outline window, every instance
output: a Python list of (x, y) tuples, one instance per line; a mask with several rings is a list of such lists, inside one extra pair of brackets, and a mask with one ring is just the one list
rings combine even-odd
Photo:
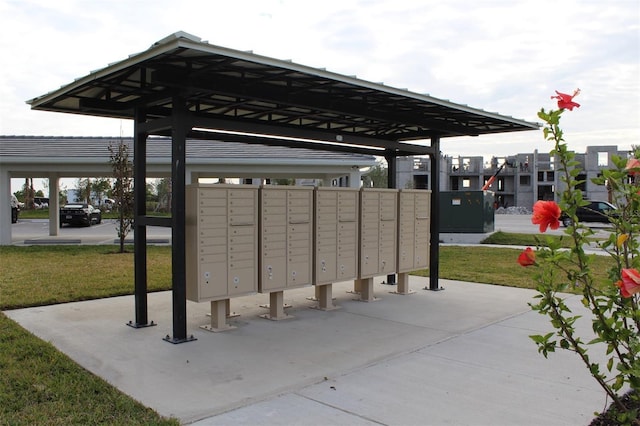
[(544, 180), (544, 172), (540, 171), (538, 173), (538, 182), (543, 182)]
[(531, 184), (531, 177), (528, 175), (520, 175), (520, 185), (523, 186), (530, 186)]
[(551, 181), (550, 182), (554, 181), (554, 172), (552, 171), (548, 171), (547, 174), (547, 181)]
[(452, 171), (455, 172), (459, 171), (459, 158), (452, 158)]
[(464, 179), (463, 180), (463, 188), (470, 188), (471, 184), (470, 179), (466, 178)]
[(598, 159), (598, 166), (601, 167), (608, 167), (608, 153), (606, 152), (599, 152), (597, 153)]
[(414, 175), (413, 178), (413, 188), (418, 189), (428, 189), (428, 175)]
[(451, 190), (455, 191), (459, 190), (459, 181), (458, 177), (451, 177)]

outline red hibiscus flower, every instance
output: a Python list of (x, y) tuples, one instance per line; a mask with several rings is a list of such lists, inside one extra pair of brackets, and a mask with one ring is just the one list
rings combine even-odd
[(625, 169), (632, 175), (640, 175), (640, 160), (635, 158), (630, 158), (627, 163)]
[(560, 224), (559, 220), (561, 213), (560, 207), (553, 201), (537, 201), (533, 207), (532, 223), (540, 226), (540, 232), (544, 233), (549, 226), (552, 230), (558, 229)]
[(520, 265), (524, 267), (530, 266), (535, 264), (535, 257), (536, 257), (535, 253), (532, 249), (531, 247), (527, 247), (524, 251), (522, 251), (517, 260)]
[(551, 99), (557, 98), (558, 100), (557, 105), (558, 103), (558, 108), (563, 109), (568, 109), (572, 111), (574, 107), (580, 107), (580, 104), (573, 101), (573, 98), (580, 93), (580, 89), (576, 89), (573, 95), (569, 95), (567, 94), (561, 93), (556, 90), (557, 96), (551, 96)]
[(622, 297), (628, 298), (635, 294), (640, 292), (640, 273), (635, 269), (622, 269), (621, 280), (616, 283), (616, 284), (620, 289)]

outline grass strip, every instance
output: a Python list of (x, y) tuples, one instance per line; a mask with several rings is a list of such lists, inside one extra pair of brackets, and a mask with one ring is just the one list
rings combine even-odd
[[(11, 309), (134, 294), (134, 262), (132, 253), (116, 253), (115, 246), (0, 246), (0, 309)], [(440, 248), (440, 278), (525, 288), (535, 288), (533, 277), (536, 268), (522, 268), (516, 261), (520, 249), (473, 246), (445, 246)], [(167, 246), (150, 246), (147, 253), (148, 288), (150, 292), (171, 289), (171, 248)], [(604, 285), (607, 281), (607, 271), (612, 265), (612, 261), (608, 256), (594, 256), (593, 270), (596, 280)], [(428, 276), (428, 270), (416, 271), (416, 275)]]
[[(573, 241), (568, 235), (544, 235), (520, 233), (506, 233), (502, 231), (496, 231), (482, 241), (481, 244), (506, 245), (533, 246), (531, 247), (542, 246), (548, 246), (547, 240), (550, 240), (560, 244), (560, 247), (569, 248), (573, 247)], [(598, 238), (591, 238), (590, 241), (597, 242)]]
[[(517, 262), (517, 258), (520, 253), (521, 249), (474, 246), (448, 246), (440, 248), (439, 269), (439, 278), (446, 279), (532, 289), (537, 288), (533, 277), (537, 271), (534, 267), (527, 268), (520, 266)], [(608, 270), (614, 265), (613, 261), (609, 256), (593, 255), (593, 263), (591, 267), (596, 285), (602, 286), (613, 285), (608, 278)], [(411, 273), (420, 276), (429, 276), (429, 270), (425, 269)], [(565, 291), (578, 294), (582, 291), (569, 288)]]
[[(117, 253), (117, 247), (108, 245), (52, 246), (0, 246), (0, 309), (10, 309), (53, 304), (131, 294), (134, 290), (134, 260), (131, 246), (127, 253)], [(171, 289), (171, 246), (148, 246), (147, 252), (148, 289), (151, 292)]]
[(100, 424), (125, 425), (178, 425), (178, 420), (164, 418), (81, 367), (51, 345), (34, 336), (0, 312), (0, 395), (0, 425), (35, 425), (39, 424), (56, 425), (96, 425)]

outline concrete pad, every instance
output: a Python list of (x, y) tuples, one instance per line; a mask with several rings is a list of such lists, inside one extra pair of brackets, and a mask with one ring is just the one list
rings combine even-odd
[(428, 278), (411, 277), (409, 283), (412, 295), (389, 294), (395, 287), (375, 282), (374, 291), (380, 302), (365, 303), (353, 300), (353, 282), (335, 284), (333, 294), (342, 309), (330, 311), (308, 309), (316, 304), (306, 298), (314, 295), (314, 287), (286, 291), (284, 297), (294, 320), (275, 322), (259, 319), (269, 295), (256, 295), (231, 300), (231, 310), (241, 315), (228, 321), (238, 328), (218, 334), (205, 331), (198, 327), (208, 323), (209, 303), (188, 303), (188, 331), (198, 340), (174, 346), (161, 338), (171, 333), (171, 292), (148, 294), (149, 318), (159, 326), (137, 329), (124, 326), (134, 315), (133, 296), (7, 311), (8, 316), (41, 338), (50, 342), (84, 367), (163, 415), (178, 417), (183, 423), (214, 424), (405, 424), (497, 424), (506, 418), (505, 424), (559, 424), (584, 423), (604, 402), (603, 394), (589, 386), (571, 360), (545, 361), (528, 337), (532, 329), (544, 329), (546, 318), (530, 311), (527, 303), (532, 301), (533, 291), (488, 285), (441, 280), (444, 291), (427, 291)]
[(244, 425), (248, 426), (273, 425), (379, 425), (379, 423), (349, 413), (295, 394), (286, 394), (268, 401), (259, 402), (247, 407), (205, 419), (196, 423), (199, 426), (213, 426)]

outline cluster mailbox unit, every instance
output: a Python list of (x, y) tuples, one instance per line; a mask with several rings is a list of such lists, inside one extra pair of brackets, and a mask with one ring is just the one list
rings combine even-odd
[(373, 293), (373, 277), (394, 273), (397, 259), (397, 210), (398, 190), (392, 189), (362, 189), (360, 195), (360, 209), (361, 213), (360, 232), (359, 278), (355, 284), (355, 291), (360, 293), (363, 300), (368, 301), (375, 300)]
[(399, 190), (398, 213), (399, 220), (398, 233), (398, 261), (397, 265), (398, 279), (397, 293), (406, 294), (410, 292), (408, 286), (408, 273), (420, 269), (429, 268), (430, 223), (431, 191), (421, 190), (404, 190)]
[(234, 328), (226, 323), (230, 298), (259, 293), (270, 293), (269, 313), (262, 317), (275, 320), (292, 318), (284, 312), (283, 294), (286, 290), (315, 284), (319, 310), (336, 309), (332, 301), (332, 283), (353, 280), (362, 301), (373, 301), (373, 277), (398, 272), (398, 294), (408, 294), (408, 272), (429, 266), (430, 190), (367, 189), (255, 185), (199, 184), (186, 185), (186, 222), (187, 298), (194, 302), (211, 302), (211, 324), (202, 327), (212, 331), (221, 331)]
[(186, 186), (186, 229), (185, 233), (186, 277), (186, 293), (187, 299), (198, 302), (211, 301), (211, 326), (213, 330), (224, 329), (226, 322), (227, 302), (229, 298), (257, 293), (258, 286), (258, 187), (246, 185), (226, 185), (194, 184)]
[(359, 204), (360, 190), (354, 188), (320, 187), (315, 190), (315, 250), (314, 283), (316, 287), (316, 295), (319, 304), (318, 308), (324, 310), (336, 309), (332, 302), (332, 283), (357, 279), (358, 273)]
[(270, 293), (269, 314), (264, 315), (265, 318), (276, 320), (290, 318), (284, 313), (283, 290), (312, 285), (313, 246), (313, 187), (293, 186), (261, 186), (260, 191), (260, 269), (261, 273), (258, 285), (260, 293)]

